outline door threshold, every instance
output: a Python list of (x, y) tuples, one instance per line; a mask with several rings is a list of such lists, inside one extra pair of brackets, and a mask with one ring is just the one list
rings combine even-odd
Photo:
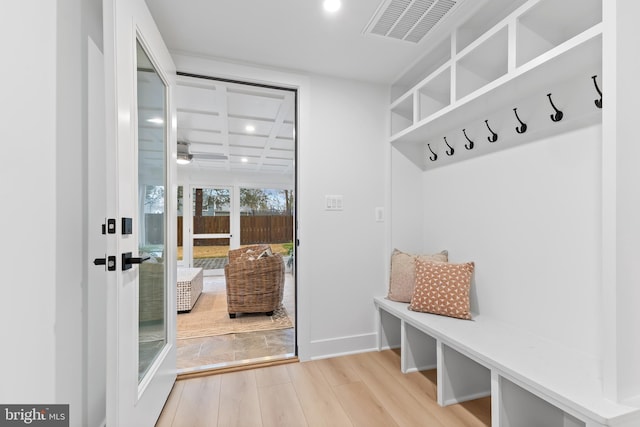
[(258, 358), (214, 364), (200, 366), (192, 368), (186, 368), (178, 370), (177, 375), (177, 380), (187, 379), (216, 374), (226, 373), (259, 368), (291, 363), (295, 363), (299, 361), (298, 357), (292, 353), (275, 356), (267, 356)]

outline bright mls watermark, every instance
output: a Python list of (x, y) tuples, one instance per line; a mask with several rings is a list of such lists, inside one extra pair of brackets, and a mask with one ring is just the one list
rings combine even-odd
[(49, 427), (69, 427), (69, 404), (38, 405), (26, 404), (24, 405), (0, 405), (0, 427), (28, 426)]

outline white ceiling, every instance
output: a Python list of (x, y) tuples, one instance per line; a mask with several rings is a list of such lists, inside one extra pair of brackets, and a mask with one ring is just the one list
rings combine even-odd
[(182, 168), (241, 172), (277, 173), (293, 176), (295, 148), (294, 136), (295, 110), (295, 93), (288, 90), (282, 90), (249, 85), (237, 84), (199, 78), (180, 76), (178, 80), (176, 99), (178, 122), (178, 141), (189, 142), (189, 152), (194, 156), (193, 163)]
[[(342, 0), (342, 7), (335, 15), (323, 11), (321, 0), (145, 0), (170, 50), (174, 52), (187, 53), (306, 72), (381, 83), (389, 83), (397, 77), (413, 62), (427, 52), (432, 44), (446, 29), (453, 19), (445, 19), (419, 43), (405, 41), (364, 33), (365, 28), (384, 0)], [(485, 0), (457, 1), (462, 4), (451, 15), (464, 14), (471, 8), (477, 8)], [(410, 3), (404, 0), (397, 3)]]
[[(182, 53), (309, 73), (329, 75), (343, 78), (389, 84), (428, 52), (457, 19), (477, 8), (488, 0), (457, 0), (458, 7), (417, 44), (363, 32), (381, 6), (392, 2), (401, 9), (420, 0), (342, 0), (342, 9), (333, 15), (324, 11), (320, 0), (145, 0), (166, 43), (172, 53)], [(227, 87), (220, 82), (181, 77), (177, 94), (178, 122), (178, 140), (190, 142), (190, 152), (196, 156), (193, 164), (179, 168), (211, 170), (285, 174), (293, 176), (294, 164), (294, 98), (291, 92), (280, 93), (248, 86)], [(223, 160), (204, 159), (199, 153), (226, 156)], [(256, 127), (255, 132), (245, 131), (250, 122)], [(422, 0), (422, 4), (430, 4), (430, 0)]]

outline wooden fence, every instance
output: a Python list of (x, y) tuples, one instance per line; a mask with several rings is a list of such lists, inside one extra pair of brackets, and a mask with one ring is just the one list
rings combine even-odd
[[(290, 215), (260, 215), (256, 216), (240, 216), (240, 244), (269, 243), (284, 243), (293, 241), (293, 217)], [(228, 233), (230, 229), (228, 216), (203, 216), (199, 217), (194, 217), (194, 234)], [(228, 239), (199, 239), (195, 244), (197, 246), (224, 246), (228, 245)], [(177, 232), (178, 246), (183, 246), (183, 216), (177, 216)]]

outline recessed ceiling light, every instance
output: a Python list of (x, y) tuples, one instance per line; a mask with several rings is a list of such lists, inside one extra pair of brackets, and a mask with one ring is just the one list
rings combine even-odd
[(253, 132), (255, 131), (255, 127), (252, 125), (250, 124), (246, 126), (245, 129), (248, 132)]
[(248, 158), (244, 157), (242, 159), (241, 157), (241, 162), (245, 163), (248, 162)]
[(341, 0), (324, 0), (323, 5), (325, 11), (333, 13), (338, 11), (341, 7)]
[(176, 160), (177, 164), (181, 165), (185, 165), (190, 164), (193, 159), (193, 155), (186, 153), (178, 153), (177, 156)]
[(156, 124), (163, 124), (164, 122), (165, 121), (161, 118), (158, 117), (154, 118), (147, 119), (147, 123), (148, 122)]

